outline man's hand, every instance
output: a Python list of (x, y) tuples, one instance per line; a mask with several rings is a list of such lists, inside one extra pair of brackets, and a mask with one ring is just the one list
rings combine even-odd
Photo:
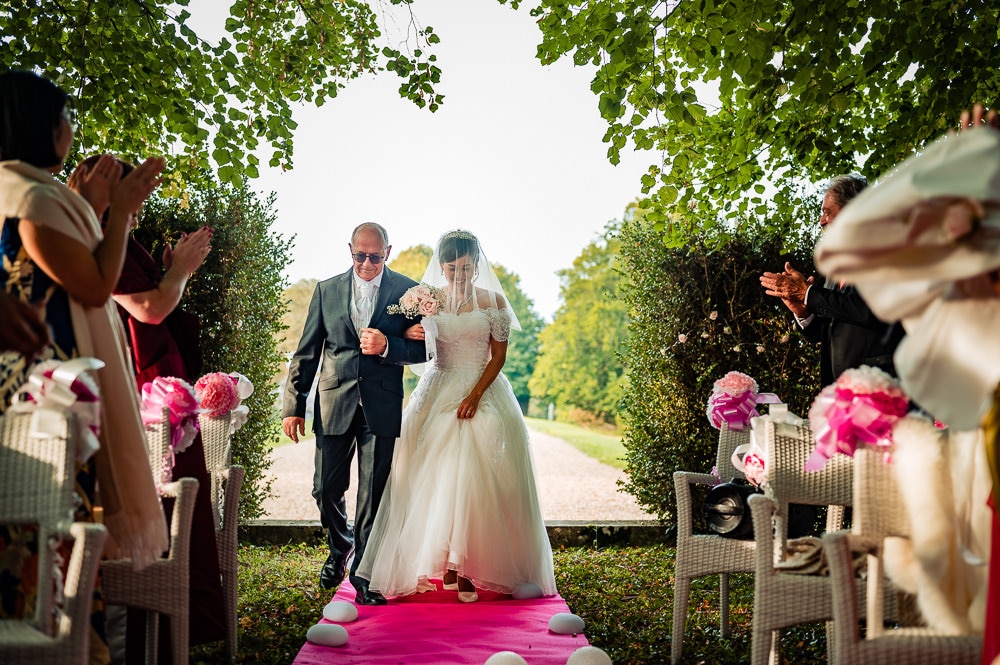
[(364, 328), (361, 332), (361, 352), (365, 355), (382, 355), (387, 348), (388, 344), (387, 338), (380, 330), (373, 328)]
[(305, 436), (305, 418), (290, 416), (283, 419), (282, 424), (283, 430), (286, 436), (298, 444), (299, 441), (299, 436)]
[(784, 273), (765, 272), (760, 278), (760, 283), (765, 289), (767, 295), (780, 298), (783, 302), (797, 317), (802, 318), (808, 314), (805, 304), (807, 289), (815, 282), (813, 277), (806, 278), (786, 261)]

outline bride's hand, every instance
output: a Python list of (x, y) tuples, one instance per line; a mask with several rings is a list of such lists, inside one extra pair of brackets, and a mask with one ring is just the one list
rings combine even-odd
[(404, 338), (411, 340), (425, 340), (425, 332), (421, 323), (417, 323), (407, 329), (404, 333)]
[(473, 418), (478, 407), (479, 399), (480, 398), (470, 395), (463, 400), (457, 410), (457, 417), (460, 419), (468, 419)]

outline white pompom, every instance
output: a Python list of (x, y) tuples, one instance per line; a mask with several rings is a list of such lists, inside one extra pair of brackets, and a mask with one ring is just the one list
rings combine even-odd
[(536, 584), (528, 582), (527, 583), (523, 583), (514, 588), (511, 596), (515, 599), (532, 599), (542, 597), (543, 593), (541, 588)]
[(602, 649), (591, 646), (585, 646), (573, 652), (567, 661), (566, 665), (613, 665), (611, 659)]
[(342, 626), (335, 624), (317, 624), (308, 629), (306, 636), (307, 640), (312, 643), (325, 646), (341, 646), (347, 643), (348, 639), (348, 634), (346, 629)]
[(550, 631), (559, 634), (569, 634), (576, 635), (584, 632), (584, 628), (585, 624), (583, 618), (571, 613), (556, 613), (550, 620), (548, 626)]
[(332, 601), (325, 606), (323, 610), (323, 617), (328, 620), (339, 623), (354, 622), (359, 616), (357, 608), (353, 603), (342, 601)]
[(487, 659), (484, 665), (527, 665), (526, 661), (521, 656), (514, 652), (510, 651), (502, 651), (494, 654)]

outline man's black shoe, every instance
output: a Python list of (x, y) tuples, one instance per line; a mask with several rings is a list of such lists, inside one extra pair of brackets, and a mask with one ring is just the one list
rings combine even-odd
[(376, 605), (387, 605), (387, 600), (380, 592), (369, 590), (367, 583), (359, 583), (357, 586), (357, 592), (355, 602), (357, 604), (373, 606)]
[(335, 557), (332, 553), (328, 556), (321, 569), (319, 581), (320, 586), (325, 589), (336, 589), (346, 576), (348, 563), (353, 552), (353, 547), (345, 553)]

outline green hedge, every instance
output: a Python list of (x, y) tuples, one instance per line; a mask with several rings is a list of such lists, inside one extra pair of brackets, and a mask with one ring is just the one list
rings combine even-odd
[(283, 328), (282, 317), (287, 307), (282, 292), (287, 285), (281, 274), (290, 257), (291, 240), (283, 238), (271, 230), (275, 217), (272, 197), (262, 202), (249, 189), (209, 184), (178, 198), (154, 197), (147, 202), (140, 226), (135, 231), (135, 236), (159, 261), (166, 239), (174, 243), (182, 232), (191, 232), (204, 225), (213, 228), (213, 249), (200, 269), (190, 281), (180, 306), (200, 318), (203, 373), (218, 371), (242, 373), (252, 381), (256, 389), (246, 403), (249, 407), (248, 422), (235, 434), (233, 442), (233, 462), (245, 466), (247, 474), (241, 498), (241, 520), (260, 517), (262, 503), (270, 489), (263, 476), (269, 464), (268, 449), (279, 440), (280, 427), (275, 409), (275, 377), (283, 361), (273, 342)]
[[(623, 399), (628, 478), (625, 487), (645, 509), (672, 523), (676, 505), (672, 479), (674, 470), (709, 471), (713, 467), (718, 433), (709, 423), (704, 410), (714, 382), (733, 369), (755, 377), (762, 392), (776, 392), (798, 415), (804, 415), (819, 389), (817, 349), (794, 331), (794, 320), (779, 300), (766, 296), (758, 281), (762, 271), (780, 271), (786, 260), (810, 275), (812, 239), (807, 236), (790, 240), (749, 229), (723, 244), (709, 232), (691, 240), (687, 247), (669, 249), (662, 241), (662, 232), (638, 215), (623, 223), (621, 256), (626, 276), (620, 291), (629, 309), (629, 339), (624, 359), (629, 379)], [(786, 254), (782, 249), (788, 242), (795, 244)]]

